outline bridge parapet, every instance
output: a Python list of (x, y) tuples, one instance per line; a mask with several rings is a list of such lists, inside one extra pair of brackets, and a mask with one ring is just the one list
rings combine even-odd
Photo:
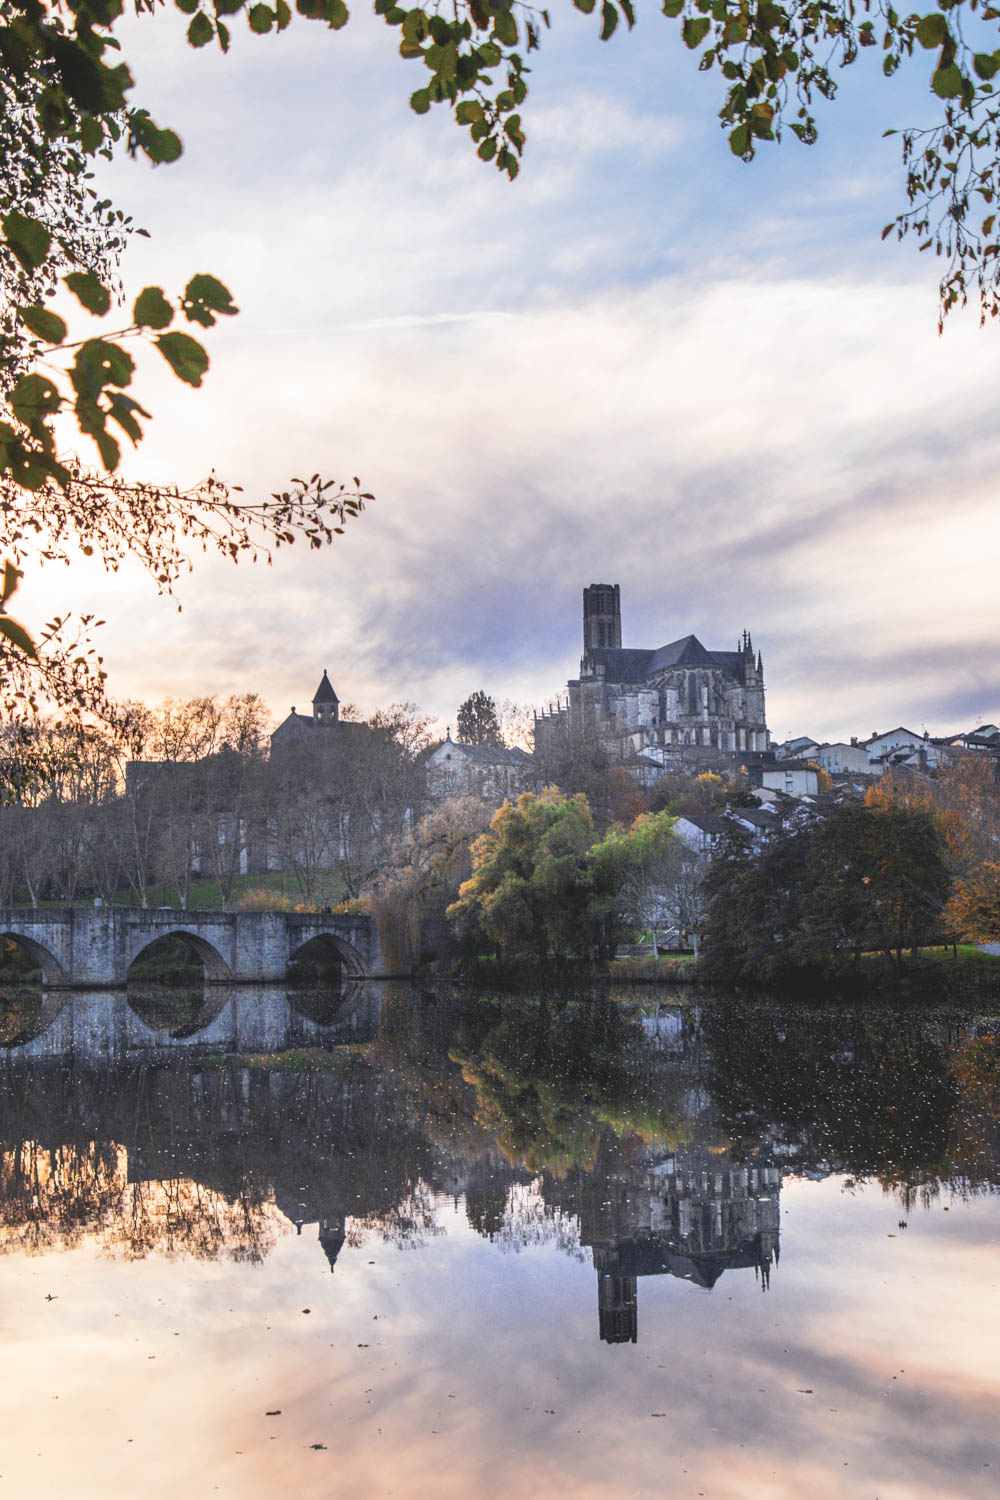
[(167, 936), (178, 935), (202, 960), (209, 983), (252, 982), (284, 982), (290, 960), (306, 943), (320, 936), (337, 949), (348, 972), (358, 977), (382, 974), (383, 964), (375, 923), (369, 916), (325, 913), (173, 911), (106, 906), (92, 907), (0, 909), (0, 935), (19, 940), (38, 961), (45, 986), (72, 988), (124, 986), (130, 965), (152, 942)]

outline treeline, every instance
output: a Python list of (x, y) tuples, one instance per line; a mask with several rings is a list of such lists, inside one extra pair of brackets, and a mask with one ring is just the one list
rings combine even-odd
[[(1000, 788), (992, 761), (968, 758), (934, 778), (886, 775), (862, 799), (825, 799), (819, 807), (784, 799), (771, 829), (750, 831), (737, 818), (746, 789), (711, 773), (677, 779), (667, 808), (601, 827), (584, 792), (569, 795), (553, 787), (523, 795), (494, 813), (470, 797), (439, 804), (398, 843), (373, 896), (385, 953), (401, 969), (431, 957), (453, 963), (488, 958), (503, 966), (612, 958), (621, 942), (651, 932), (666, 927), (683, 939), (696, 932), (702, 938), (699, 977), (723, 983), (770, 984), (856, 977), (865, 959), (880, 954), (897, 973), (919, 948), (959, 942), (1000, 940)], [(675, 813), (727, 808), (736, 813), (711, 854), (694, 851), (677, 835)]]
[(155, 709), (136, 703), (122, 705), (114, 731), (49, 729), (44, 732), (48, 770), (21, 803), (0, 810), (0, 905), (98, 897), (108, 902), (123, 895), (141, 907), (169, 897), (186, 909), (195, 881), (212, 882), (222, 907), (232, 904), (238, 876), (283, 871), (306, 906), (359, 895), (404, 836), (422, 792), (423, 774), (417, 759), (427, 742), (428, 723), (411, 704), (395, 705), (327, 732), (317, 728), (307, 739), (268, 753), (271, 716), (259, 697), (252, 695), (167, 701)]
[(641, 813), (627, 826), (616, 822), (601, 833), (586, 796), (548, 787), (538, 794), (528, 792), (494, 812), (472, 797), (443, 801), (418, 823), (399, 848), (372, 901), (389, 965), (407, 968), (422, 959), (474, 959), (488, 953), (504, 964), (612, 957), (622, 938), (661, 919), (665, 897), (681, 884), (687, 851), (674, 832), (674, 817), (667, 812)]
[(759, 844), (734, 833), (715, 855), (704, 879), (707, 910), (703, 974), (729, 982), (771, 983), (807, 977), (834, 979), (857, 972), (864, 954), (879, 953), (898, 974), (908, 955), (933, 944), (1000, 941), (1000, 783), (993, 758), (968, 756), (932, 777), (902, 771), (881, 777), (861, 802), (846, 802), (786, 827)]

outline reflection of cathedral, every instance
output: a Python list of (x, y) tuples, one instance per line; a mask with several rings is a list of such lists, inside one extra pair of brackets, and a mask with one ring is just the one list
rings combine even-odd
[(590, 1244), (598, 1279), (600, 1337), (608, 1343), (637, 1341), (637, 1281), (640, 1277), (670, 1274), (710, 1290), (725, 1270), (753, 1267), (766, 1291), (772, 1262), (778, 1262), (779, 1244), (781, 1168), (766, 1164), (737, 1165), (699, 1151), (684, 1166), (672, 1159), (649, 1170), (644, 1188), (628, 1193), (616, 1206), (614, 1227), (604, 1225), (594, 1234), (584, 1220), (580, 1242)]

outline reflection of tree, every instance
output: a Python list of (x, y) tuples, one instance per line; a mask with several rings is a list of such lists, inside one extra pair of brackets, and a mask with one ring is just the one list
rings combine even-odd
[(610, 995), (557, 992), (545, 997), (425, 994), (410, 989), (387, 999), (375, 1041), (334, 1050), (206, 1061), (195, 1055), (118, 1068), (27, 1068), (12, 1054), (0, 1077), (0, 1244), (9, 1249), (69, 1248), (90, 1239), (111, 1255), (260, 1259), (290, 1223), (315, 1224), (332, 1264), (341, 1244), (420, 1245), (439, 1232), (441, 1205), (463, 1201), (470, 1225), (505, 1250), (545, 1242), (575, 1256), (587, 1245), (626, 1274), (659, 1274), (672, 1256), (700, 1256), (701, 1273), (747, 1263), (754, 1234), (770, 1232), (782, 1160), (879, 1180), (902, 1196), (934, 1191), (938, 1184), (1000, 1184), (1000, 1040), (963, 1018), (919, 1013), (812, 1011), (714, 1002), (682, 1023), (674, 1012), (649, 1040)]
[(769, 1132), (798, 1144), (801, 1162), (844, 1171), (857, 1178), (875, 1177), (904, 1198), (949, 1179), (955, 1185), (1000, 1184), (1000, 1161), (995, 1134), (983, 1129), (996, 1080), (995, 1040), (969, 1038), (971, 1024), (966, 1018), (923, 1012), (889, 1012), (883, 1009), (814, 1011), (720, 1002), (706, 1008), (704, 1025), (712, 1056), (712, 1088), (723, 1128), (748, 1149)]
[(35, 1035), (34, 1029), (42, 1014), (43, 994), (40, 986), (28, 986), (18, 989), (0, 991), (0, 1046), (14, 1046), (24, 1038)]
[(593, 1166), (605, 1127), (619, 1136), (640, 1136), (646, 1143), (674, 1141), (684, 1137), (688, 1125), (676, 1101), (676, 1093), (648, 1075), (639, 1037), (618, 1006), (607, 997), (590, 994), (553, 1009), (544, 996), (534, 1004), (510, 1006), (503, 1018), (478, 1040), (460, 1034), (451, 1053), (478, 1094), (477, 1118), (491, 1133), (507, 1159), (533, 1172), (544, 1169), (558, 1177), (572, 1166)]
[(97, 1241), (106, 1253), (134, 1260), (154, 1253), (170, 1258), (262, 1260), (277, 1239), (279, 1216), (273, 1203), (255, 1192), (251, 1183), (232, 1201), (199, 1183), (182, 1177), (140, 1182), (129, 1181), (128, 1153), (114, 1142), (70, 1144), (51, 1149), (27, 1140), (0, 1158), (0, 1249), (6, 1252), (76, 1249), (85, 1239)]

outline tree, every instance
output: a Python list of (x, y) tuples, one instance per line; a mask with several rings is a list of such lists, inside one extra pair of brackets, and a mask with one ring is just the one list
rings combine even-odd
[(705, 931), (705, 968), (720, 979), (759, 982), (841, 972), (871, 949), (884, 954), (898, 971), (905, 951), (941, 939), (943, 909), (950, 890), (950, 877), (935, 819), (924, 812), (904, 808), (874, 809), (847, 803), (821, 819), (776, 833), (758, 848), (746, 836), (734, 834), (713, 857), (704, 881), (710, 909)]
[(604, 946), (605, 955), (613, 958), (621, 926), (652, 930), (654, 957), (658, 956), (656, 928), (662, 920), (671, 890), (680, 877), (683, 845), (674, 830), (675, 819), (664, 811), (653, 814), (640, 814), (628, 829), (619, 825), (613, 826), (592, 851), (596, 866), (596, 883), (604, 895), (603, 905), (606, 927)]
[[(989, 209), (997, 196), (1000, 111), (991, 81), (1000, 67), (1000, 51), (988, 50), (998, 8), (972, 0), (952, 0), (946, 9), (903, 17), (884, 1), (862, 5), (853, 0), (799, 0), (787, 6), (743, 0), (663, 0), (662, 11), (705, 72), (718, 67), (725, 91), (718, 114), (734, 154), (749, 163), (762, 144), (781, 141), (786, 131), (808, 146), (819, 138), (814, 100), (835, 98), (838, 70), (854, 64), (867, 48), (881, 49), (883, 74), (888, 78), (923, 49), (929, 51), (929, 82), (941, 113), (928, 125), (901, 131), (908, 205), (884, 230), (901, 238), (911, 231), (948, 259), (941, 285), (942, 315), (977, 290), (985, 316), (997, 313), (998, 243), (990, 211), (981, 225), (975, 219), (976, 197)], [(85, 157), (124, 140), (129, 150), (166, 163), (180, 155), (180, 140), (128, 101), (133, 81), (114, 46), (113, 27), (123, 11), (123, 0), (76, 0), (72, 30), (56, 8), (6, 2), (17, 46), (5, 50), (5, 74), (43, 140), (57, 140)], [(527, 137), (521, 117), (529, 89), (528, 55), (539, 46), (551, 14), (510, 0), (457, 0), (448, 15), (375, 0), (375, 10), (398, 35), (401, 57), (424, 65), (429, 76), (410, 96), (411, 108), (421, 116), (437, 105), (452, 109), (458, 127), (467, 130), (478, 157), (514, 179)], [(226, 0), (210, 8), (199, 0), (179, 0), (179, 8), (191, 16), (186, 37), (195, 49), (214, 43), (229, 51), (235, 17), (244, 16), (251, 32), (282, 32), (294, 19), (289, 4)], [(300, 0), (298, 14), (339, 31), (350, 20), (345, 0)], [(629, 30), (637, 23), (633, 0), (601, 0), (600, 37), (608, 42), (623, 19)], [(597, 0), (574, 0), (576, 9), (590, 15)]]
[(588, 953), (595, 942), (598, 918), (593, 908), (594, 865), (589, 853), (594, 834), (593, 822), (585, 796), (566, 797), (553, 787), (539, 794), (523, 793), (515, 805), (506, 802), (492, 818), (489, 830), (472, 847), (473, 872), (446, 913), (460, 937), (470, 941), (482, 939), (495, 946), (506, 960), (525, 956), (537, 958)]
[(462, 743), (485, 746), (502, 747), (503, 742), (495, 700), (482, 690), (476, 690), (460, 706), (457, 713), (457, 739)]
[(455, 943), (444, 914), (458, 896), (461, 885), (472, 875), (471, 845), (488, 827), (493, 810), (475, 797), (452, 797), (437, 803), (405, 836), (389, 845), (387, 868), (377, 884), (372, 906), (378, 924), (382, 950), (392, 972), (412, 968), (426, 953), (438, 958)]
[[(89, 187), (92, 159), (121, 143), (155, 163), (173, 161), (181, 152), (180, 140), (126, 100), (132, 81), (111, 29), (123, 11), (123, 0), (81, 0), (67, 16), (59, 6), (4, 0), (0, 5), (0, 290), (5, 298), (0, 320), (0, 564), (0, 712), (6, 720), (33, 720), (47, 704), (78, 725), (94, 714), (113, 724), (101, 660), (88, 644), (93, 615), (74, 623), (58, 616), (34, 634), (6, 613), (26, 560), (69, 562), (77, 548), (100, 557), (112, 572), (128, 554), (143, 562), (161, 591), (169, 592), (187, 563), (185, 543), (214, 548), (230, 558), (265, 556), (299, 536), (315, 547), (331, 540), (371, 497), (314, 476), (264, 500), (247, 503), (214, 476), (189, 491), (124, 481), (117, 474), (121, 434), (137, 445), (149, 414), (129, 391), (137, 365), (126, 344), (149, 344), (183, 382), (199, 387), (210, 362), (202, 343), (175, 323), (206, 329), (237, 310), (228, 290), (212, 275), (196, 274), (172, 302), (157, 286), (141, 290), (123, 327), (81, 337), (75, 323), (85, 316), (105, 320), (117, 299), (116, 264), (132, 225)], [(20, 762), (0, 786), (0, 803), (22, 796), (49, 768), (30, 736), (20, 742)], [(56, 419), (70, 413), (81, 436), (94, 442), (101, 469), (95, 472), (57, 446)], [(58, 287), (70, 291), (80, 307), (73, 326), (47, 304)]]
[(959, 877), (945, 911), (946, 917), (952, 929), (966, 940), (976, 943), (994, 943), (1000, 941), (1000, 862), (989, 861), (982, 864), (969, 874)]
[(536, 787), (555, 786), (570, 794), (584, 794), (598, 830), (605, 831), (616, 823), (628, 824), (645, 809), (644, 795), (622, 767), (613, 763), (604, 744), (582, 729), (571, 725), (565, 718), (546, 726), (548, 730), (535, 749)]

